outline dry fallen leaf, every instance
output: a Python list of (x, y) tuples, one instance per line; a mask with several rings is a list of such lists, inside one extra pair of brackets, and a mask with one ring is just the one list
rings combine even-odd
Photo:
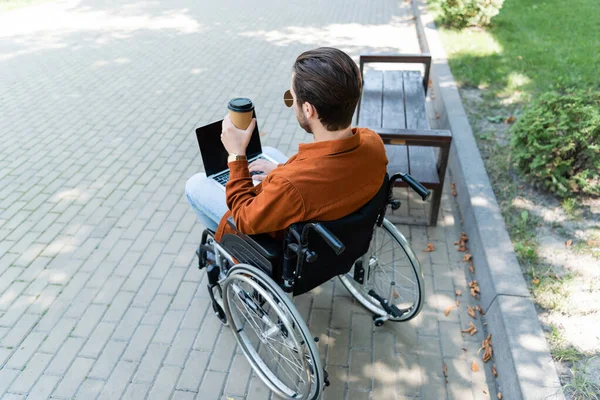
[(470, 253), (466, 253), (463, 258), (463, 261), (470, 261), (472, 257)]
[(460, 331), (464, 333), (468, 333), (472, 336), (478, 331), (472, 322), (469, 322), (469, 328), (464, 330), (462, 330)]
[(474, 319), (476, 319), (476, 317), (475, 312), (473, 308), (470, 307), (472, 306), (467, 306), (467, 311), (470, 316)]
[(453, 183), (452, 181), (451, 186), (452, 195), (455, 197), (457, 196), (456, 187), (454, 181)]
[(566, 248), (570, 248), (573, 242), (570, 238), (569, 240), (567, 240), (565, 244), (566, 244)]
[(520, 60), (522, 60), (522, 56), (519, 55), (517, 58)]
[(515, 122), (516, 118), (512, 115), (510, 116), (509, 117), (505, 119), (505, 124), (511, 124)]
[(491, 334), (489, 334), (487, 338), (482, 342), (482, 347), (481, 347), (484, 351), (484, 353), (482, 359), (485, 362), (489, 361), (492, 357), (493, 356), (493, 352), (491, 338)]
[(497, 395), (498, 399), (501, 400), (502, 400), (503, 396), (501, 392), (498, 392)]
[(445, 377), (447, 378), (448, 377), (447, 370), (447, 366), (444, 362), (443, 369), (444, 378)]
[(450, 312), (453, 308), (458, 307), (454, 304), (449, 306), (445, 309), (444, 313), (446, 317), (448, 316)]
[(466, 252), (466, 243), (468, 240), (468, 236), (463, 232), (459, 241), (454, 243), (455, 245), (459, 245), (459, 247), (457, 250), (460, 252)]
[[(438, 119), (440, 118), (439, 114), (436, 113), (435, 118)], [(432, 97), (433, 99), (433, 96)]]
[(479, 368), (476, 362), (474, 361), (473, 360), (471, 367), (472, 371), (477, 372), (479, 371)]
[(483, 393), (487, 395), (488, 395), (488, 391), (485, 389), (483, 389)]
[(538, 278), (534, 278), (532, 282), (534, 285), (538, 285), (540, 281)]
[(475, 270), (473, 265), (472, 262), (470, 262), (469, 269), (472, 274), (475, 274)]
[(431, 252), (435, 250), (435, 248), (433, 244), (432, 243), (428, 243), (427, 248), (422, 252)]
[(470, 291), (472, 296), (477, 299), (478, 299), (478, 294), (480, 294), (480, 290), (478, 284), (476, 280), (469, 282)]
[(456, 299), (456, 307), (459, 307), (460, 306), (460, 302), (459, 299)]
[(431, 88), (433, 87), (433, 84), (431, 79), (429, 79), (428, 83), (428, 87)]
[(455, 294), (456, 292), (456, 296), (461, 296), (462, 294), (462, 292), (458, 289), (456, 289)]
[(485, 314), (485, 313), (483, 309), (480, 305), (477, 305), (474, 309), (478, 311), (479, 311), (479, 312), (483, 317)]
[(494, 377), (497, 377), (498, 376), (495, 364), (494, 364), (492, 368), (492, 370)]

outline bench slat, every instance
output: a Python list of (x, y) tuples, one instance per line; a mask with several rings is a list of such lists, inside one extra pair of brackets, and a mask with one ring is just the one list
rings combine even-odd
[(360, 126), (381, 127), (382, 119), (382, 106), (383, 78), (382, 71), (369, 71), (364, 77), (363, 90), (360, 107), (361, 107), (358, 124)]
[[(405, 127), (406, 122), (404, 108), (403, 76), (401, 71), (383, 71), (383, 93), (382, 116), (382, 127), (392, 128)], [(396, 173), (401, 172), (405, 173), (409, 171), (407, 146), (401, 145), (385, 145), (388, 162), (388, 172), (390, 176)]]
[[(389, 175), (391, 176), (396, 173), (406, 173), (409, 169), (408, 161), (407, 146), (403, 145), (385, 145), (386, 152), (388, 159), (388, 163), (387, 170)], [(398, 179), (397, 184), (403, 183), (404, 182)]]
[(403, 76), (402, 71), (384, 71), (383, 76), (383, 99), (382, 122), (381, 126), (384, 128), (406, 128), (406, 120), (404, 104)]
[[(404, 71), (403, 75), (405, 99), (406, 117), (406, 127), (409, 129), (430, 129), (430, 127), (426, 113), (425, 96), (422, 86), (422, 78), (420, 73), (416, 71)], [(409, 172), (413, 177), (421, 182), (429, 184), (434, 187), (439, 184), (439, 179), (437, 169), (437, 151), (431, 147), (413, 146), (408, 147), (409, 167)]]

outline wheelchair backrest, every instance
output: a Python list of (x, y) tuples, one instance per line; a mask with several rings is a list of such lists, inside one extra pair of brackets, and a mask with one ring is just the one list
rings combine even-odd
[[(335, 276), (347, 273), (356, 261), (367, 252), (378, 216), (385, 211), (389, 194), (389, 178), (386, 174), (382, 185), (377, 194), (368, 202), (358, 210), (340, 219), (329, 221), (318, 221), (324, 226), (344, 244), (345, 248), (343, 254), (337, 255), (315, 230), (310, 232), (308, 238), (308, 248), (317, 254), (317, 259), (311, 263), (303, 262), (302, 270), (298, 272), (294, 286), (294, 295), (300, 295), (324, 283)], [(298, 232), (302, 232), (302, 228), (310, 221), (293, 224), (289, 229), (294, 229)]]

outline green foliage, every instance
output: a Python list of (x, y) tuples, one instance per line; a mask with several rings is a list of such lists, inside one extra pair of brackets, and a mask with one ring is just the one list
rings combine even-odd
[(504, 0), (443, 0), (440, 4), (442, 15), (441, 17), (442, 23), (452, 28), (461, 29), (468, 26), (477, 26), (481, 27), (490, 25), (491, 19), (498, 14), (503, 4)]
[(594, 195), (600, 195), (600, 92), (592, 89), (561, 89), (546, 92), (530, 105), (511, 130), (511, 154), (518, 168), (522, 172), (534, 183), (544, 187), (559, 197), (566, 197), (579, 193)]

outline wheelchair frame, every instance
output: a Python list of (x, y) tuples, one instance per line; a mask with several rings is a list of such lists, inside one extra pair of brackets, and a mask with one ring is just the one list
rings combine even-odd
[[(298, 330), (302, 337), (301, 341), (295, 340), (290, 346), (305, 362), (305, 353), (309, 353), (313, 356), (306, 355), (306, 362), (308, 374), (309, 393), (303, 394), (296, 393), (292, 390), (283, 390), (273, 382), (274, 377), (269, 377), (262, 364), (251, 360), (259, 353), (254, 354), (243, 347), (245, 354), (255, 371), (272, 391), (283, 397), (291, 398), (318, 399), (324, 387), (329, 385), (326, 372), (322, 368), (320, 359), (312, 342), (308, 330), (291, 301), (295, 282), (302, 277), (304, 263), (312, 263), (318, 256), (308, 246), (308, 234), (312, 231), (317, 233), (338, 256), (345, 251), (344, 244), (324, 226), (317, 222), (310, 222), (303, 225), (300, 232), (293, 226), (287, 229), (284, 241), (284, 252), (281, 268), (277, 269), (276, 276), (270, 275), (263, 266), (239, 263), (226, 247), (215, 240), (213, 232), (205, 229), (198, 252), (200, 269), (207, 267), (208, 289), (214, 312), (224, 325), (231, 321), (232, 315), (228, 301), (228, 290), (231, 285), (236, 296), (231, 299), (240, 301), (249, 310), (255, 310), (256, 315), (261, 314), (251, 298), (259, 291), (258, 297), (266, 301), (276, 297), (275, 308), (280, 306), (286, 308), (289, 318), (280, 310), (276, 310), (278, 322), (274, 324), (271, 320), (269, 332), (289, 332)], [(402, 235), (389, 221), (385, 220), (385, 210), (389, 204), (394, 209), (400, 208), (400, 202), (392, 198), (392, 190), (395, 180), (402, 179), (425, 200), (430, 195), (429, 191), (407, 174), (395, 174), (389, 181), (388, 195), (384, 206), (379, 213), (374, 229), (386, 223), (388, 232), (390, 224), (398, 235), (396, 239), (404, 250), (412, 263), (418, 265), (419, 273), (415, 274), (420, 281), (418, 290), (422, 290), (423, 284), (418, 261)], [(397, 308), (392, 301), (396, 284), (392, 280), (390, 289), (386, 299), (371, 289), (368, 293), (369, 297), (376, 300), (380, 307), (369, 307), (350, 287), (348, 282), (341, 278), (343, 283), (353, 296), (372, 312), (375, 325), (380, 327), (387, 320), (400, 321), (409, 310)], [(352, 279), (359, 284), (363, 284), (370, 275), (371, 259), (371, 245), (369, 250), (354, 262)], [(253, 288), (252, 296), (239, 287), (244, 282)], [(244, 328), (233, 327), (237, 342), (242, 346), (239, 335)], [(413, 317), (419, 312), (423, 300), (420, 292), (420, 303), (409, 319)], [(211, 264), (207, 262), (207, 252), (212, 252), (215, 257)], [(262, 314), (258, 320), (267, 321)], [(373, 310), (385, 310), (377, 313)], [(232, 219), (229, 223), (235, 226)], [(296, 320), (292, 324), (289, 319)]]

